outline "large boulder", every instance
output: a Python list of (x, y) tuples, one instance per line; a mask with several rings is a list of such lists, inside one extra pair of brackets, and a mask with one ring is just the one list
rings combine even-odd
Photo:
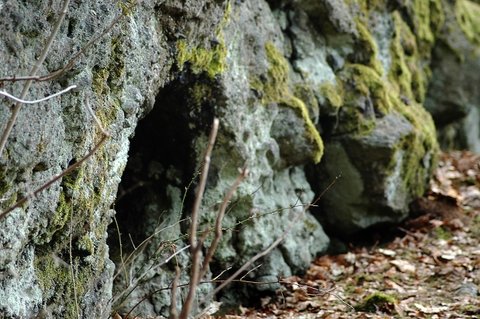
[[(376, 224), (398, 222), (407, 216), (409, 201), (423, 193), (433, 168), (438, 148), (432, 119), (423, 107), (426, 91), (432, 77), (429, 66), (432, 56), (445, 54), (438, 40), (449, 21), (457, 21), (466, 53), (462, 72), (476, 70), (475, 50), (478, 46), (475, 19), (476, 5), (468, 1), (415, 0), (411, 1), (313, 0), (286, 1), (148, 0), (117, 3), (106, 1), (71, 2), (65, 18), (38, 73), (44, 75), (61, 68), (80, 51), (71, 67), (54, 79), (33, 82), (26, 99), (42, 98), (75, 83), (77, 89), (37, 105), (22, 107), (0, 160), (0, 207), (4, 211), (74, 163), (83, 159), (101, 140), (102, 133), (86, 106), (90, 107), (111, 137), (81, 166), (0, 219), (0, 313), (3, 317), (104, 318), (114, 310), (147, 316), (168, 315), (170, 302), (169, 286), (175, 276), (175, 266), (181, 266), (180, 284), (189, 281), (190, 254), (186, 247), (193, 199), (213, 117), (220, 118), (220, 128), (213, 154), (205, 194), (200, 210), (199, 230), (212, 230), (218, 209), (243, 166), (251, 171), (233, 197), (224, 219), (224, 235), (207, 273), (207, 280), (221, 274), (225, 277), (287, 233), (286, 239), (258, 264), (252, 265), (245, 278), (270, 284), (245, 286), (225, 291), (222, 300), (237, 302), (240, 294), (277, 288), (272, 282), (281, 277), (304, 271), (315, 256), (325, 251), (329, 243), (324, 227), (341, 238)], [(60, 14), (60, 4), (12, 0), (0, 5), (0, 76), (28, 76)], [(437, 91), (445, 90), (454, 59), (446, 53), (447, 69), (435, 64), (427, 105), (440, 106)], [(2, 89), (19, 96), (26, 81), (2, 81)], [(10, 101), (1, 99), (0, 120), (2, 133), (11, 114)], [(325, 193), (313, 215), (310, 203), (340, 174), (338, 181)], [(200, 285), (199, 294), (206, 295), (215, 287), (212, 282)], [(477, 96), (473, 94), (465, 105), (475, 105)], [(476, 76), (470, 72), (462, 88)], [(177, 305), (186, 291), (180, 289)], [(103, 36), (86, 45), (105, 29)], [(207, 246), (213, 235), (206, 232)], [(109, 28), (116, 16), (122, 17)]]
[(444, 8), (450, 13), (446, 15), (445, 23), (440, 33), (432, 55), (432, 80), (429, 86), (425, 106), (432, 115), (437, 126), (440, 145), (445, 149), (469, 149), (480, 154), (480, 92), (477, 87), (480, 79), (480, 54), (478, 48), (480, 41), (480, 4), (471, 1), (461, 0), (454, 3), (445, 2)]
[[(235, 270), (287, 232), (288, 236), (257, 269), (249, 272), (247, 278), (259, 281), (270, 282), (305, 270), (314, 257), (327, 249), (329, 241), (320, 224), (308, 211), (308, 205), (314, 197), (303, 168), (305, 164), (319, 162), (323, 152), (323, 144), (301, 93), (297, 89), (301, 84), (295, 77), (284, 52), (284, 39), (276, 19), (265, 2), (247, 1), (225, 7), (223, 20), (215, 31), (216, 41), (212, 52), (204, 48), (204, 41), (187, 43), (180, 39), (177, 43), (177, 55), (180, 72), (177, 79), (160, 90), (154, 110), (139, 124), (132, 146), (130, 161), (125, 174), (124, 190), (140, 184), (136, 190), (122, 198), (117, 206), (119, 223), (123, 233), (135, 234), (133, 240), (138, 243), (147, 236), (156, 234), (142, 254), (128, 268), (140, 273), (149, 270), (148, 275), (120, 307), (126, 311), (160, 287), (167, 287), (174, 276), (174, 268), (150, 268), (172, 250), (165, 244), (174, 242), (178, 249), (186, 245), (186, 225), (180, 225), (180, 220), (190, 215), (192, 193), (182, 196), (186, 189), (192, 191), (202, 160), (213, 115), (220, 118), (220, 130), (211, 160), (209, 179), (200, 214), (200, 229), (212, 228), (221, 202), (239, 174), (239, 168), (249, 168), (248, 178), (241, 184), (225, 217), (223, 239), (210, 266), (213, 277), (229, 269)], [(143, 314), (169, 314), (169, 290), (158, 293), (141, 303), (135, 310)], [(128, 277), (120, 271), (115, 290), (120, 294), (128, 285)], [(276, 289), (276, 285), (252, 285), (254, 289)], [(176, 261), (186, 269), (189, 263), (184, 255)], [(238, 300), (239, 296), (226, 292), (223, 300)], [(199, 57), (203, 54), (214, 54), (213, 59), (207, 63)], [(208, 285), (202, 285), (203, 295), (210, 289)], [(188, 281), (188, 273), (184, 274), (181, 281)], [(261, 18), (262, 24), (255, 23)]]
[(310, 178), (318, 195), (324, 192), (317, 215), (330, 232), (339, 237), (347, 237), (366, 228), (383, 223), (397, 223), (408, 216), (410, 202), (424, 192), (434, 166), (438, 148), (435, 136), (435, 130), (431, 117), (422, 106), (428, 81), (428, 63), (436, 34), (443, 22), (438, 16), (443, 13), (440, 1), (433, 1), (423, 6), (419, 1), (391, 6), (381, 2), (369, 3), (345, 1), (326, 1), (302, 1), (291, 14), (290, 31), (294, 53), (293, 64), (313, 88), (320, 108), (320, 119), (319, 126), (325, 145), (325, 154), (319, 166), (312, 170)]

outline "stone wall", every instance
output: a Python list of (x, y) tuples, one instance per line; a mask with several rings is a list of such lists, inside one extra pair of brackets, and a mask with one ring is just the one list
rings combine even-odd
[[(0, 315), (7, 318), (72, 318), (76, 317), (107, 318), (112, 310), (126, 312), (140, 301), (134, 312), (143, 315), (168, 315), (169, 289), (177, 264), (182, 268), (181, 282), (188, 282), (189, 254), (186, 249), (167, 264), (162, 264), (175, 251), (185, 247), (193, 195), (213, 117), (221, 119), (201, 212), (200, 229), (211, 228), (221, 202), (243, 166), (251, 171), (236, 193), (224, 219), (224, 236), (211, 265), (208, 278), (239, 267), (287, 231), (288, 237), (245, 278), (265, 282), (304, 271), (316, 255), (326, 252), (330, 237), (344, 238), (374, 225), (399, 222), (408, 216), (408, 204), (423, 193), (435, 165), (438, 148), (435, 127), (427, 108), (437, 123), (442, 145), (458, 145), (478, 150), (479, 133), (477, 80), (480, 6), (471, 0), (391, 1), (344, 0), (296, 1), (145, 0), (135, 2), (72, 1), (46, 59), (36, 74), (46, 75), (64, 67), (75, 54), (84, 49), (69, 69), (53, 79), (33, 82), (26, 99), (38, 99), (75, 84), (78, 88), (46, 102), (22, 107), (0, 161), (0, 207), (4, 211), (71, 165), (81, 160), (103, 137), (89, 111), (90, 107), (111, 136), (84, 164), (0, 220)], [(0, 77), (29, 75), (60, 15), (61, 3), (12, 1), (0, 2)], [(259, 290), (275, 290), (274, 284), (228, 288), (221, 296), (226, 303), (250, 296)], [(1, 89), (19, 97), (26, 81), (1, 81)], [(11, 114), (12, 101), (2, 97), (0, 112), (2, 133)], [(306, 206), (336, 180), (313, 209)], [(213, 284), (201, 285), (202, 295), (212, 290)], [(104, 36), (87, 44), (104, 30)]]

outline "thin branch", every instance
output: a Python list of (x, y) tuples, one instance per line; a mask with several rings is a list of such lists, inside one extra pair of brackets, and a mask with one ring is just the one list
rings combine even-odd
[[(114, 214), (113, 218), (116, 228), (117, 232), (119, 248), (119, 252), (120, 256), (121, 266), (119, 271), (123, 270), (124, 271), (125, 281), (126, 285), (129, 281), (126, 269), (125, 264), (123, 253), (123, 247), (121, 233), (119, 225), (115, 215)], [(128, 287), (129, 286), (125, 287), (128, 288)]]
[(113, 299), (112, 304), (115, 305), (122, 297), (125, 298), (129, 296), (140, 284), (142, 279), (150, 272), (164, 265), (170, 261), (173, 258), (182, 252), (190, 247), (188, 244), (187, 246), (183, 247), (179, 250), (175, 251), (173, 254), (163, 261), (153, 266), (148, 269), (141, 275), (137, 278), (135, 280), (132, 284), (129, 285), (129, 288), (126, 289), (121, 293)]
[(77, 319), (81, 318), (80, 317), (80, 314), (78, 301), (77, 288), (76, 284), (77, 280), (77, 274), (74, 263), (73, 254), (73, 214), (70, 214), (70, 219), (69, 240), (69, 252), (70, 266), (69, 264), (71, 278), (72, 282), (73, 291), (75, 307), (75, 312)]
[[(145, 239), (136, 247), (134, 245), (134, 251), (129, 254), (124, 263), (125, 266), (121, 266), (124, 267), (133, 262), (135, 255), (135, 254), (140, 252), (139, 249), (143, 249), (154, 237), (165, 230), (175, 226), (180, 223), (186, 220), (184, 219), (183, 219), (171, 225), (169, 225), (157, 231)], [(113, 279), (115, 280), (121, 272), (121, 270), (118, 270), (116, 274), (114, 275)], [(190, 245), (188, 245), (181, 249), (185, 249), (189, 249)], [(165, 262), (167, 262), (171, 259), (169, 259)], [(132, 244), (133, 246), (133, 241)]]
[[(178, 282), (180, 278), (180, 270), (179, 266), (176, 266), (175, 271), (176, 269), (176, 275), (173, 282), (171, 291), (171, 295), (170, 314), (169, 319), (177, 319), (178, 317), (178, 313), (176, 303), (176, 295), (178, 288)], [(128, 314), (127, 317), (128, 319)]]
[(0, 91), (0, 95), (2, 95), (11, 99), (19, 103), (26, 104), (34, 104), (46, 101), (50, 99), (65, 93), (77, 87), (76, 85), (73, 85), (61, 91), (40, 99), (34, 100), (24, 100), (16, 97), (4, 91)]
[(256, 266), (251, 269), (243, 275), (240, 279), (241, 280), (245, 280), (243, 279), (249, 275), (249, 274), (262, 266), (264, 264), (260, 264)]
[(265, 249), (254, 256), (239, 268), (235, 273), (225, 280), (211, 293), (204, 298), (201, 303), (204, 303), (205, 301), (210, 299), (222, 289), (233, 281), (252, 265), (254, 263), (261, 258), (266, 256), (282, 242), (290, 232), (293, 227), (300, 219), (311, 206), (316, 204), (325, 193), (327, 191), (332, 187), (340, 176), (337, 176), (327, 187), (315, 200), (315, 201), (305, 206), (304, 210), (293, 219), (289, 224), (283, 233), (271, 244)]
[(198, 212), (199, 214), (200, 207), (205, 189), (210, 165), (211, 155), (218, 131), (219, 124), (219, 120), (215, 117), (209, 136), (207, 149), (205, 153), (203, 166), (198, 187), (196, 193), (191, 216), (190, 237), (191, 255), (192, 262), (190, 274), (190, 281), (191, 285), (181, 311), (179, 318), (183, 319), (187, 319), (192, 307), (195, 296), (197, 284), (200, 280), (201, 268), (200, 270), (201, 248), (201, 244), (197, 242)]
[(225, 272), (229, 271), (232, 267), (230, 267), (232, 266), (228, 267), (220, 272), (220, 274), (219, 274), (212, 279), (214, 281), (219, 279)]
[(215, 234), (212, 242), (208, 250), (204, 259), (203, 264), (199, 278), (203, 278), (207, 271), (210, 263), (221, 239), (223, 234), (222, 229), (222, 224), (225, 212), (229, 204), (231, 199), (235, 193), (241, 182), (246, 178), (248, 174), (248, 168), (242, 168), (240, 175), (236, 179), (234, 183), (224, 198), (216, 218), (215, 230)]
[(0, 214), (0, 221), (7, 217), (7, 215), (17, 208), (25, 204), (29, 199), (34, 197), (44, 190), (48, 188), (53, 184), (66, 175), (70, 173), (79, 167), (93, 155), (104, 143), (110, 135), (105, 130), (100, 123), (100, 122), (91, 109), (87, 102), (85, 105), (88, 110), (89, 109), (90, 113), (99, 127), (102, 134), (102, 137), (98, 143), (82, 158), (77, 162), (69, 166), (65, 170), (58, 174), (54, 176), (47, 182), (15, 203), (15, 204)]
[(5, 81), (15, 82), (18, 81), (32, 81), (41, 82), (51, 80), (56, 78), (60, 76), (71, 69), (72, 69), (78, 59), (87, 52), (90, 47), (112, 30), (115, 25), (124, 17), (127, 15), (123, 12), (127, 12), (135, 6), (135, 3), (125, 9), (127, 10), (122, 10), (122, 13), (116, 16), (108, 26), (99, 34), (93, 38), (83, 47), (76, 53), (72, 56), (65, 66), (60, 69), (53, 72), (44, 76), (29, 75), (27, 76), (16, 76), (0, 78), (0, 82)]
[[(60, 15), (47, 41), (39, 58), (30, 73), (31, 76), (35, 76), (43, 63), (54, 40), (66, 15), (68, 7), (70, 0), (65, 0), (61, 9)], [(0, 158), (2, 155), (4, 150), (9, 136), (12, 130), (17, 118), (22, 105), (23, 103), (17, 102), (14, 107), (11, 115), (0, 139)], [(31, 85), (34, 80), (27, 80), (19, 98), (23, 100), (26, 96)]]
[[(169, 287), (162, 287), (152, 292), (145, 296), (136, 303), (129, 311), (125, 317), (125, 318), (129, 318), (129, 315), (143, 302), (154, 295), (162, 291), (168, 290), (171, 288)], [(268, 284), (275, 284), (279, 283), (279, 281), (265, 282), (251, 281), (245, 280), (233, 280), (232, 282), (248, 284), (257, 284), (261, 285)], [(223, 280), (211, 280), (207, 281), (202, 281), (197, 284), (201, 285), (206, 284), (219, 283), (223, 282)], [(191, 283), (192, 282), (187, 282), (189, 283), (179, 284), (176, 288), (181, 288), (190, 287)]]
[(109, 136), (103, 135), (101, 140), (96, 144), (94, 148), (90, 151), (81, 159), (77, 162), (73, 164), (59, 174), (54, 176), (53, 178), (46, 183), (18, 201), (12, 206), (0, 214), (0, 221), (4, 219), (7, 215), (17, 208), (21, 207), (24, 204), (31, 198), (37, 196), (39, 193), (48, 188), (53, 184), (66, 175), (70, 173), (79, 167), (95, 153), (104, 143)]
[(203, 197), (204, 192), (208, 175), (209, 167), (210, 167), (211, 155), (218, 131), (219, 123), (219, 119), (215, 118), (212, 126), (211, 131), (209, 136), (207, 149), (205, 153), (204, 160), (204, 164), (202, 170), (198, 187), (196, 191), (194, 205), (193, 204), (191, 219), (192, 219), (190, 231), (190, 244), (193, 250), (197, 245), (197, 240), (196, 236), (197, 232), (198, 215)]

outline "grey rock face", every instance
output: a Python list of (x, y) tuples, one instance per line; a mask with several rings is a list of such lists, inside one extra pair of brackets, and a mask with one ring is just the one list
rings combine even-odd
[(480, 62), (478, 48), (479, 35), (472, 30), (471, 13), (475, 16), (475, 12), (480, 12), (480, 5), (465, 0), (454, 7), (450, 4), (445, 7), (451, 12), (457, 9), (458, 15), (448, 15), (437, 45), (435, 47), (432, 58), (432, 80), (429, 86), (425, 106), (431, 113), (437, 126), (441, 146), (446, 149), (469, 149), (475, 152), (480, 152), (480, 94), (477, 84), (480, 78)]
[[(139, 126), (131, 155), (132, 165), (127, 171), (132, 180), (128, 185), (134, 185), (144, 179), (145, 184), (123, 200), (128, 203), (125, 208), (120, 208), (120, 222), (125, 232), (134, 233), (134, 241), (170, 225), (176, 225), (154, 236), (140, 257), (127, 269), (144, 269), (164, 258), (165, 252), (157, 248), (170, 242), (179, 249), (188, 243), (183, 236), (188, 224), (179, 220), (189, 217), (192, 193), (183, 203), (181, 196), (199, 170), (213, 113), (219, 117), (221, 125), (212, 159), (207, 187), (201, 210), (200, 229), (212, 228), (220, 204), (239, 173), (238, 169), (245, 166), (250, 170), (248, 178), (240, 185), (223, 223), (225, 229), (222, 242), (211, 266), (212, 277), (227, 269), (235, 270), (287, 232), (285, 239), (262, 264), (260, 268), (250, 272), (247, 278), (268, 282), (305, 269), (316, 255), (326, 250), (329, 241), (318, 221), (305, 208), (314, 197), (301, 166), (312, 161), (322, 149), (321, 141), (309, 117), (306, 105), (295, 95), (293, 82), (289, 78), (289, 65), (282, 52), (283, 36), (271, 11), (265, 2), (248, 1), (231, 7), (224, 29), (217, 31), (217, 38), (224, 39), (226, 50), (225, 61), (226, 69), (212, 77), (210, 66), (200, 65), (193, 56), (184, 66), (179, 78), (161, 90), (154, 109)], [(167, 287), (174, 276), (171, 269), (163, 267), (149, 270), (148, 279), (130, 295), (120, 309), (128, 310), (140, 299), (161, 287)], [(146, 300), (136, 310), (143, 314), (168, 314), (169, 298), (159, 295), (154, 301)], [(120, 291), (125, 285), (125, 277), (121, 273), (116, 286)], [(189, 259), (182, 255), (178, 262), (187, 269)], [(201, 295), (205, 295), (211, 287), (203, 285)], [(276, 289), (271, 285), (264, 285), (260, 289)], [(188, 281), (188, 272), (182, 275), (182, 281)], [(261, 16), (262, 24), (255, 23)], [(208, 235), (207, 246), (212, 241)]]
[[(35, 99), (55, 93), (72, 84), (79, 86), (75, 91), (39, 104), (24, 106), (21, 110), (0, 162), (2, 180), (1, 203), (2, 210), (41, 186), (68, 166), (84, 157), (102, 137), (84, 104), (89, 105), (111, 136), (103, 146), (81, 167), (56, 183), (2, 220), (0, 239), (0, 315), (6, 318), (28, 318), (38, 316), (48, 318), (107, 317), (110, 311), (114, 266), (110, 259), (106, 242), (108, 226), (114, 213), (111, 209), (127, 158), (129, 140), (139, 116), (148, 108), (160, 83), (166, 79), (165, 71), (168, 67), (166, 49), (160, 45), (162, 36), (155, 27), (152, 3), (144, 3), (141, 8), (119, 22), (115, 28), (80, 57), (69, 71), (54, 80), (42, 82), (34, 82), (26, 98)], [(28, 75), (43, 48), (47, 38), (59, 16), (60, 2), (53, 5), (41, 2), (10, 1), (2, 4), (0, 16), (1, 32), (0, 49), (2, 60), (0, 67), (1, 76), (17, 76)], [(38, 74), (46, 75), (64, 66), (73, 55), (104, 29), (122, 11), (111, 2), (72, 2), (66, 17)], [(2, 133), (10, 114), (11, 102), (2, 98), (0, 112)], [(25, 81), (3, 82), (2, 89), (19, 96)], [(138, 65), (150, 65), (139, 69)]]
[[(200, 213), (199, 230), (212, 229), (220, 205), (243, 166), (251, 171), (234, 196), (224, 219), (224, 236), (210, 266), (207, 279), (223, 273), (224, 278), (285, 234), (284, 240), (245, 277), (269, 283), (241, 289), (245, 292), (275, 289), (274, 279), (304, 271), (315, 256), (325, 251), (330, 242), (319, 221), (345, 235), (379, 223), (401, 221), (407, 214), (410, 200), (422, 194), (435, 162), (436, 143), (432, 120), (422, 107), (428, 82), (428, 64), (443, 15), (456, 16), (452, 11), (441, 11), (438, 1), (432, 1), (419, 13), (410, 2), (392, 3), (356, 1), (276, 1), (144, 0), (130, 8), (128, 3), (117, 5), (110, 2), (73, 2), (39, 74), (47, 74), (64, 66), (70, 58), (110, 24), (117, 14), (125, 17), (75, 61), (71, 69), (53, 80), (32, 83), (27, 99), (50, 95), (74, 83), (79, 88), (40, 105), (23, 106), (0, 161), (0, 207), (6, 209), (72, 164), (81, 160), (101, 139), (101, 132), (85, 106), (89, 105), (111, 137), (84, 164), (0, 221), (0, 315), (9, 318), (38, 316), (48, 318), (107, 317), (111, 310), (148, 315), (169, 315), (170, 287), (177, 265), (182, 269), (179, 283), (188, 283), (190, 261), (187, 235), (194, 192), (212, 120), (217, 116), (221, 122)], [(13, 1), (0, 4), (0, 76), (27, 75), (58, 16), (59, 5)], [(308, 205), (339, 173), (343, 176), (322, 199), (320, 212), (311, 213)], [(430, 92), (444, 90), (446, 69), (436, 68)], [(2, 98), (0, 112), (1, 132), (11, 114), (11, 101)], [(2, 89), (19, 96), (25, 81), (5, 81)], [(215, 287), (210, 283), (199, 286), (199, 295), (206, 295)], [(224, 300), (236, 300), (236, 288), (225, 292)], [(465, 58), (470, 69), (476, 67), (474, 56)], [(461, 105), (475, 105), (476, 94), (471, 96)], [(475, 121), (473, 107), (465, 106), (470, 120)], [(212, 234), (206, 234), (206, 245), (211, 244)], [(180, 290), (177, 306), (186, 290)], [(444, 54), (439, 45), (434, 54)]]
[[(344, 237), (374, 225), (397, 222), (407, 217), (409, 202), (417, 196), (421, 196), (435, 163), (436, 144), (433, 123), (420, 104), (422, 95), (414, 90), (425, 86), (425, 80), (420, 78), (418, 85), (411, 80), (423, 63), (419, 49), (405, 47), (407, 41), (417, 42), (409, 28), (397, 14), (389, 12), (383, 4), (368, 6), (353, 4), (342, 10), (343, 2), (318, 1), (315, 5), (299, 6), (291, 15), (292, 50), (296, 53), (293, 64), (302, 74), (314, 91), (320, 108), (320, 127), (325, 144), (325, 154), (320, 164), (309, 177), (315, 184), (316, 193), (321, 193), (337, 178), (335, 183), (323, 196), (318, 217), (337, 236)], [(414, 56), (407, 65), (403, 65), (409, 56)], [(402, 76), (407, 77), (404, 87)], [(360, 15), (364, 18), (351, 18)]]

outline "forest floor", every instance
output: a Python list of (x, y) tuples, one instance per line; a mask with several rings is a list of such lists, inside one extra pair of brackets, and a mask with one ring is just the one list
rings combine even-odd
[(328, 255), (318, 258), (303, 277), (282, 278), (282, 287), (275, 296), (262, 299), (260, 308), (240, 307), (235, 315), (224, 315), (223, 318), (393, 318), (480, 318), (480, 156), (467, 152), (453, 152), (443, 155), (427, 195), (414, 203), (412, 207), (415, 217), (406, 221), (394, 231), (399, 232), (389, 243), (375, 244), (365, 247), (352, 247), (348, 253), (339, 255)]

